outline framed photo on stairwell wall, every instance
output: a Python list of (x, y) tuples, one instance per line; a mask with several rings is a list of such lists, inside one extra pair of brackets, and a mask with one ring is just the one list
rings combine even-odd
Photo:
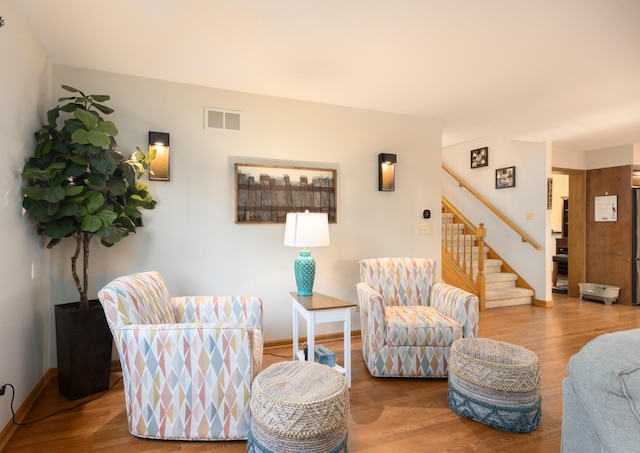
[(488, 166), (488, 147), (485, 147), (476, 149), (470, 151), (470, 161), (472, 169), (477, 168), (484, 167)]
[(516, 181), (516, 175), (515, 166), (507, 167), (496, 169), (495, 189), (510, 188), (515, 187)]

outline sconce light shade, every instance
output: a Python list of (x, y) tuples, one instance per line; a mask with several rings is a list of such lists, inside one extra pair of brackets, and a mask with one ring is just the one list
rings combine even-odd
[(155, 152), (155, 158), (151, 161), (149, 177), (150, 180), (159, 180), (170, 181), (170, 152), (169, 133), (157, 132), (149, 131), (149, 152)]
[(325, 213), (311, 213), (307, 210), (303, 213), (287, 213), (286, 220), (284, 240), (284, 246), (302, 247), (299, 255), (294, 262), (294, 268), (298, 295), (304, 296), (308, 296), (312, 295), (316, 267), (315, 260), (310, 254), (308, 247), (313, 247), (328, 246), (330, 243), (328, 223), (328, 215)]
[(380, 153), (378, 157), (378, 170), (379, 176), (378, 180), (379, 184), (379, 191), (395, 191), (395, 164), (397, 160), (396, 154), (384, 153)]

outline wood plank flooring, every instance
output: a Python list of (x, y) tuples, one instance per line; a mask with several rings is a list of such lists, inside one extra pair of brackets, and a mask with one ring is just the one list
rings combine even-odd
[[(640, 307), (621, 305), (608, 306), (598, 302), (582, 301), (554, 294), (555, 306), (551, 308), (528, 306), (496, 308), (481, 313), (480, 336), (518, 344), (536, 352), (542, 364), (542, 423), (535, 432), (524, 434), (505, 433), (457, 416), (447, 406), (447, 379), (414, 379), (374, 378), (370, 376), (362, 360), (360, 339), (356, 337), (352, 343), (352, 387), (350, 393), (349, 439), (348, 446), (350, 452), (542, 452), (560, 452), (562, 409), (561, 381), (566, 375), (567, 359), (590, 340), (603, 333), (640, 327)], [(206, 451), (245, 452), (247, 442), (180, 442), (137, 439), (128, 433), (122, 383), (114, 372), (114, 388), (97, 400), (30, 425), (18, 427), (3, 452), (151, 452)], [(35, 419), (76, 404), (65, 400), (57, 391), (57, 383), (53, 380), (42, 393), (26, 418)], [(291, 346), (266, 349), (265, 366), (286, 359), (272, 354), (287, 356), (291, 355)], [(342, 359), (342, 340), (322, 341), (335, 352), (338, 360)]]

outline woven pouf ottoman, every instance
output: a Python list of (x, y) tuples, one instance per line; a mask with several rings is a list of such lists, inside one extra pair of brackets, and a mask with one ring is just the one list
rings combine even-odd
[(246, 451), (260, 453), (296, 453), (307, 452), (312, 453), (347, 452), (347, 420), (349, 409), (349, 394), (346, 380), (343, 375), (325, 365), (313, 362), (300, 361), (274, 363), (257, 375), (252, 385), (250, 399), (251, 421)]
[(449, 379), (448, 404), (453, 411), (461, 416), (475, 420), (497, 429), (509, 432), (529, 432), (534, 430), (540, 425), (541, 411), (541, 396), (539, 387), (541, 380), (540, 363), (536, 355), (528, 349), (515, 345), (485, 338), (469, 338), (455, 341), (452, 346), (449, 361)]

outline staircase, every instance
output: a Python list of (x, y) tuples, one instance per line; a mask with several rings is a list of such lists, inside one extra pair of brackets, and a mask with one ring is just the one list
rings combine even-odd
[(531, 289), (517, 286), (518, 277), (515, 273), (503, 272), (504, 262), (491, 251), (490, 247), (485, 245), (482, 251), (476, 246), (474, 235), (465, 233), (465, 224), (457, 223), (452, 213), (442, 213), (442, 226), (443, 248), (445, 243), (445, 238), (455, 238), (449, 241), (446, 252), (455, 256), (469, 257), (474, 283), (476, 280), (478, 264), (478, 253), (482, 252), (484, 260), (484, 273), (486, 282), (485, 301), (485, 309), (500, 307), (532, 304), (534, 293)]

